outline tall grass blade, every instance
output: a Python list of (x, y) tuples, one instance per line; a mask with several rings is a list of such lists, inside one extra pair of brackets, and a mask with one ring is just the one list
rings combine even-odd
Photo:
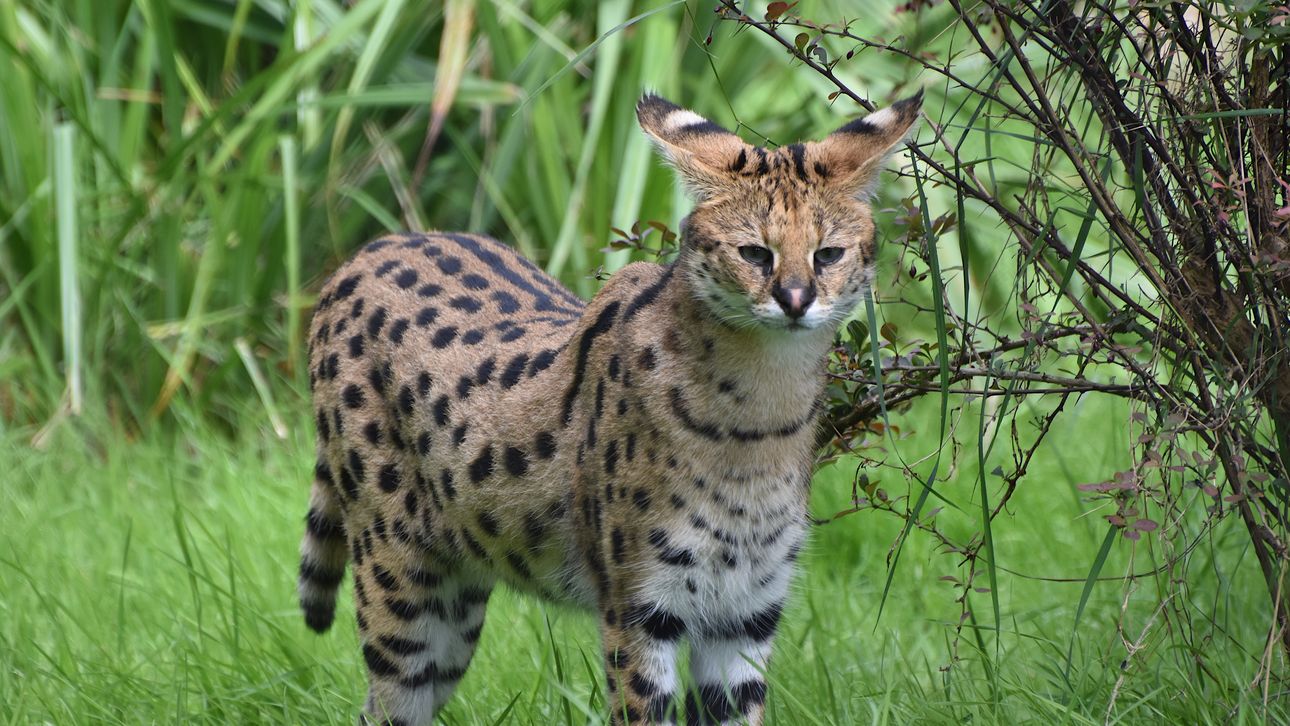
[(596, 154), (611, 94), (615, 91), (623, 40), (621, 35), (614, 33), (614, 28), (621, 26), (630, 8), (630, 3), (625, 0), (611, 0), (600, 3), (597, 23), (600, 34), (600, 49), (595, 66), (591, 110), (583, 138), (583, 143), (568, 204), (547, 268), (550, 275), (559, 276), (578, 243), (578, 235), (589, 173)]
[(474, 24), (474, 0), (447, 0), (444, 10), (444, 22), (441, 36), (437, 70), (435, 76), (435, 87), (425, 136), (414, 167), (411, 186), (419, 187), (423, 178), (434, 146), (442, 131), (444, 120), (455, 99), (465, 70), (470, 41)]
[(56, 125), (53, 132), (54, 192), (56, 207), (59, 261), (59, 286), (67, 401), (72, 414), (81, 414), (83, 404), (82, 353), (83, 331), (82, 326), (81, 299), (78, 283), (78, 211), (75, 154), (76, 127), (70, 123), (64, 122)]
[(283, 200), (285, 219), (285, 266), (287, 277), (286, 301), (288, 364), (294, 372), (301, 361), (300, 353), (301, 293), (300, 216), (298, 190), (299, 186), (298, 153), (295, 137), (284, 135), (279, 138), (279, 144), (282, 168)]
[(1085, 580), (1072, 625), (1071, 636), (1067, 654), (1063, 676), (1069, 681), (1073, 657), (1073, 651), (1081, 617), (1108, 556), (1117, 535), (1117, 528), (1112, 524), (1108, 529)]
[(277, 437), (281, 440), (287, 439), (289, 432), (277, 410), (269, 384), (258, 364), (250, 347), (244, 338), (238, 337), (234, 342), (234, 346), (237, 353), (252, 380), (254, 386)]

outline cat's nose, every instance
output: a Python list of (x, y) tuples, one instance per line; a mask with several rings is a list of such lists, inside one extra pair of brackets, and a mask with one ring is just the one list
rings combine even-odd
[(813, 280), (807, 284), (790, 284), (784, 287), (777, 281), (772, 288), (772, 296), (789, 318), (796, 319), (801, 318), (816, 298), (816, 288)]

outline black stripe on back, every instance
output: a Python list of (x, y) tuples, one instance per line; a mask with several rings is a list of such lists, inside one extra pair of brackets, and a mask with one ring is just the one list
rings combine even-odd
[(579, 342), (573, 380), (565, 394), (562, 410), (562, 420), (565, 427), (571, 423), (573, 405), (585, 375), (589, 354), (596, 337), (605, 334), (611, 327), (620, 307), (620, 301), (612, 301), (599, 314), (593, 324), (582, 332)]

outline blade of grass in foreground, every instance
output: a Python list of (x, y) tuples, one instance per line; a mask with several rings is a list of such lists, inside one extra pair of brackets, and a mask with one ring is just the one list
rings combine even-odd
[(286, 299), (288, 365), (291, 371), (295, 372), (300, 361), (299, 343), (300, 339), (300, 217), (298, 193), (298, 156), (295, 138), (284, 134), (279, 140), (282, 167), (283, 199), (285, 226), (287, 288)]
[[(942, 296), (943, 282), (934, 240), (931, 236), (926, 197), (922, 194), (921, 179), (916, 175), (923, 211), (925, 240), (928, 247), (929, 264), (933, 266), (937, 288), (933, 296), (935, 303), (941, 388), (940, 433), (936, 458), (925, 482), (920, 480), (922, 490), (913, 508), (906, 517), (896, 544), (891, 564), (888, 570), (875, 622), (875, 629), (885, 607), (904, 545), (928, 498), (932, 495), (957, 510), (957, 506), (935, 491), (934, 486), (940, 467), (940, 453), (943, 448), (948, 417), (948, 390), (949, 392), (946, 325)], [(891, 432), (882, 384), (882, 370), (878, 339), (878, 326), (871, 293), (866, 299), (866, 308), (878, 395), (887, 435), (891, 437)]]
[(1114, 525), (1109, 527), (1085, 581), (1072, 625), (1071, 636), (1063, 676), (1068, 682), (1073, 658), (1073, 650), (1080, 620), (1083, 612), (1092, 592), (1093, 587), (1096, 583), (1114, 542), (1117, 532)]
[[(558, 278), (568, 258), (577, 254), (579, 224), (590, 170), (599, 146), (599, 142), (611, 96), (615, 90), (623, 39), (622, 35), (609, 30), (602, 33), (602, 49), (597, 58), (592, 98), (592, 106), (575, 175), (574, 183), (561, 227), (546, 270)], [(620, 27), (631, 5), (624, 0), (614, 0), (600, 4), (598, 20), (599, 26)]]
[(67, 382), (67, 393), (70, 412), (78, 415), (82, 409), (82, 371), (81, 348), (82, 344), (81, 301), (78, 288), (77, 241), (77, 212), (74, 147), (76, 129), (72, 123), (63, 122), (54, 127), (54, 182), (57, 223), (62, 332)]

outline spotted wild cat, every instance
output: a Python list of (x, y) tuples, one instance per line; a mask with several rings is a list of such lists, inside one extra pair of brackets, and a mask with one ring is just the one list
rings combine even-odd
[[(486, 603), (496, 583), (598, 612), (613, 722), (646, 723), (760, 723), (767, 689), (762, 675), (807, 528), (807, 498), (826, 354), (839, 324), (852, 312), (871, 279), (876, 233), (868, 200), (886, 155), (902, 141), (919, 114), (919, 96), (847, 124), (821, 141), (770, 150), (749, 145), (723, 127), (650, 94), (637, 104), (639, 123), (682, 177), (697, 203), (683, 227), (681, 250), (673, 265), (632, 263), (614, 275), (590, 302), (583, 302), (506, 245), (483, 236), (443, 232), (391, 235), (371, 243), (340, 268), (324, 287), (311, 326), (310, 362), (319, 451), (300, 566), (299, 594), (308, 625), (327, 630), (347, 561), (352, 563), (358, 623), (370, 682), (365, 718), (376, 723), (430, 723), (466, 671), (483, 627)], [(681, 639), (691, 642), (694, 691), (680, 695), (675, 656)]]

